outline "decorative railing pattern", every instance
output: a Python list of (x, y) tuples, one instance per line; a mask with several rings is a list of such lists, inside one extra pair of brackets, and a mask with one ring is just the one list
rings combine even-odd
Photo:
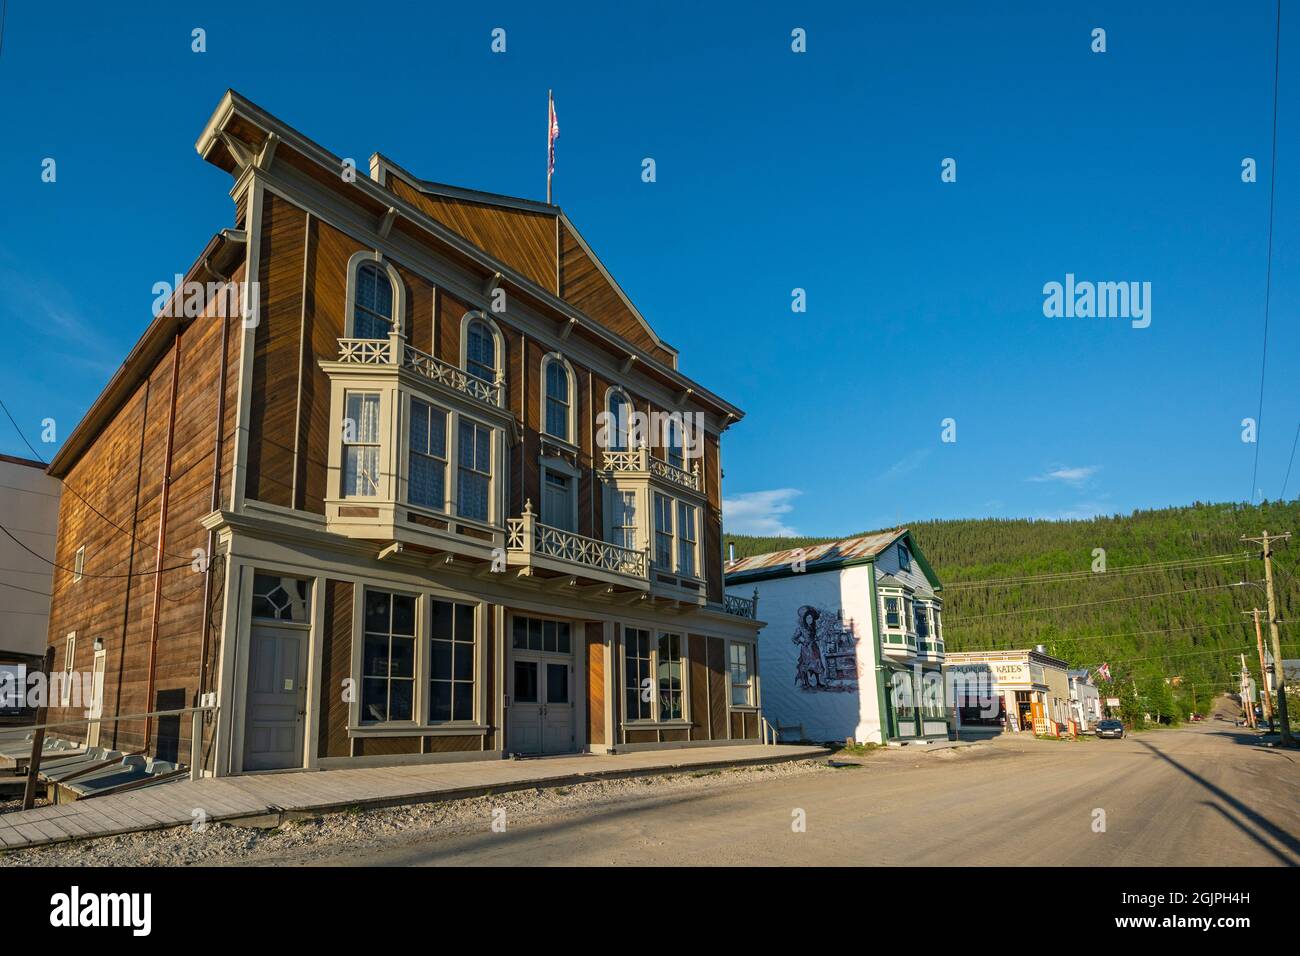
[(756, 589), (752, 599), (724, 593), (724, 612), (752, 620), (757, 618), (757, 591)]
[(404, 367), (430, 379), (485, 403), (501, 407), (504, 391), (503, 382), (489, 383), (407, 344), (404, 350)]
[(602, 452), (602, 464), (603, 470), (615, 472), (646, 472), (655, 477), (697, 492), (702, 492), (702, 485), (699, 460), (692, 461), (689, 470), (680, 468), (651, 456), (645, 446), (639, 448), (625, 451), (611, 451), (607, 450)]
[(537, 520), (530, 503), (526, 502), (524, 517), (507, 519), (507, 550), (551, 558), (584, 567), (648, 580), (648, 552), (628, 548), (543, 524)]
[(391, 348), (389, 339), (372, 339), (340, 338), (338, 342), (339, 346), (339, 361), (352, 364), (373, 365), (391, 365)]
[(504, 382), (489, 383), (414, 347), (403, 343), (398, 335), (384, 339), (339, 338), (339, 361), (343, 363), (377, 366), (393, 365), (395, 350), (400, 350), (403, 368), (487, 404), (499, 407), (503, 404)]

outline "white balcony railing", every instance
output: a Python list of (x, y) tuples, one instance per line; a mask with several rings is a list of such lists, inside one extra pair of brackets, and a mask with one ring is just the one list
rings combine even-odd
[(644, 446), (639, 448), (623, 451), (611, 451), (607, 450), (602, 452), (602, 469), (612, 473), (641, 472), (696, 492), (702, 492), (702, 485), (699, 460), (692, 460), (687, 468), (681, 468), (656, 458), (649, 454), (649, 449)]
[(504, 381), (490, 383), (403, 342), (400, 335), (392, 334), (386, 339), (339, 338), (339, 363), (375, 366), (395, 366), (394, 355), (401, 354), (401, 367), (483, 403), (497, 407), (503, 407)]
[(584, 568), (633, 577), (643, 581), (648, 579), (648, 552), (628, 548), (543, 524), (537, 519), (530, 502), (526, 502), (523, 517), (507, 519), (507, 551), (556, 560)]

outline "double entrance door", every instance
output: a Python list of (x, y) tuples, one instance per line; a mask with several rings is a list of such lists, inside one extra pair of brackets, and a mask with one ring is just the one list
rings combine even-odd
[(575, 724), (573, 643), (569, 623), (515, 616), (513, 620), (510, 676), (509, 749), (515, 753), (531, 755), (572, 753), (577, 751)]

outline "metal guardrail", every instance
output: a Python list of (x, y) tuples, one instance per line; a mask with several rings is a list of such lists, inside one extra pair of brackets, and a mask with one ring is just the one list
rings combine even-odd
[(45, 730), (57, 728), (84, 727), (88, 730), (91, 724), (118, 723), (133, 720), (143, 720), (192, 714), (191, 728), (190, 779), (195, 780), (200, 778), (202, 773), (202, 730), (205, 714), (217, 714), (219, 706), (212, 706), (153, 711), (144, 713), (109, 716), (89, 716), (51, 722), (44, 722), (12, 728), (13, 732), (32, 733), (32, 748), (27, 772), (28, 782), (22, 809), (29, 809), (34, 799), (42, 758), (47, 755), (56, 756), (63, 752), (44, 750)]

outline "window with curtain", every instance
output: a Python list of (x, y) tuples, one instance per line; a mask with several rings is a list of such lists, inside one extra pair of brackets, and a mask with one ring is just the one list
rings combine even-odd
[(457, 512), (460, 516), (483, 521), (489, 520), (489, 504), (491, 480), (491, 429), (461, 418), (459, 423), (458, 440), (458, 467)]
[(545, 371), (545, 429), (547, 434), (565, 441), (571, 440), (570, 429), (570, 384), (567, 369), (559, 359), (553, 358), (547, 360)]
[(488, 383), (495, 382), (497, 375), (497, 360), (495, 339), (488, 324), (481, 319), (474, 319), (468, 324), (466, 346), (466, 372)]
[(898, 597), (890, 596), (886, 596), (883, 600), (885, 615), (885, 627), (896, 629), (901, 626), (900, 601)]
[(343, 433), (344, 452), (343, 457), (343, 497), (373, 496), (379, 493), (380, 461), (379, 427), (380, 399), (379, 393), (365, 392), (348, 392), (345, 397), (345, 419)]
[(652, 697), (643, 691), (651, 675), (651, 658), (650, 635), (648, 631), (635, 628), (624, 628), (624, 660), (625, 720), (652, 720)]
[(365, 262), (358, 267), (355, 281), (352, 338), (385, 339), (393, 329), (393, 308), (394, 292), (390, 276), (377, 262)]
[(630, 451), (629, 428), (631, 405), (625, 393), (618, 389), (610, 390), (608, 401), (608, 415), (606, 448), (611, 451)]
[(408, 465), (408, 499), (410, 503), (444, 511), (446, 503), (446, 470), (447, 466), (446, 433), (448, 413), (439, 407), (417, 399), (412, 399), (411, 406)]
[(915, 610), (915, 616), (916, 632), (919, 639), (924, 640), (928, 639), (930, 632), (927, 608), (923, 605), (917, 604)]
[(658, 567), (665, 570), (671, 570), (673, 553), (673, 516), (672, 499), (665, 495), (656, 492), (654, 496), (655, 506), (655, 562)]
[(661, 634), (658, 639), (657, 658), (657, 669), (659, 696), (658, 720), (674, 720), (683, 718), (683, 688), (682, 679), (681, 636), (677, 634)]
[(677, 501), (677, 573), (694, 577), (696, 572), (695, 563), (696, 535), (696, 507), (685, 502)]
[(474, 605), (432, 600), (432, 625), (430, 633), (430, 694), (428, 708), (429, 722), (469, 721), (474, 719), (475, 637)]
[(408, 721), (413, 719), (415, 669), (415, 652), (416, 600), (414, 596), (367, 589), (365, 593), (362, 677), (361, 719), (366, 722)]

